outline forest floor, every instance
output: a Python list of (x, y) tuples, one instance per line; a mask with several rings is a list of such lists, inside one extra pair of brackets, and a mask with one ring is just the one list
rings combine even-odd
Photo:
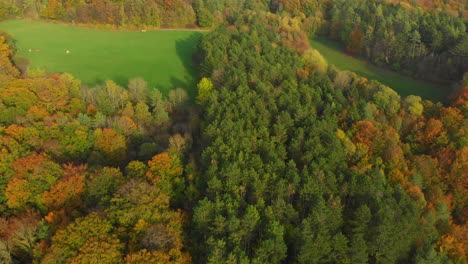
[(428, 81), (418, 80), (391, 70), (386, 69), (376, 66), (365, 60), (351, 56), (345, 53), (343, 47), (337, 42), (322, 38), (317, 38), (312, 40), (312, 47), (318, 50), (325, 58), (329, 64), (333, 64), (341, 70), (347, 70), (352, 71), (363, 77), (365, 77), (370, 80), (376, 80), (390, 87), (396, 91), (402, 96), (415, 95), (421, 96), (424, 99), (444, 102), (453, 90), (450, 84), (444, 85), (436, 84)]
[(30, 69), (44, 69), (49, 72), (67, 72), (80, 79), (86, 85), (93, 85), (101, 83), (106, 80), (114, 80), (119, 84), (125, 86), (130, 78), (141, 77), (145, 79), (151, 88), (160, 89), (165, 95), (172, 88), (185, 88), (192, 97), (196, 94), (195, 83), (197, 79), (197, 70), (192, 60), (192, 56), (203, 33), (198, 31), (176, 30), (150, 30), (146, 32), (136, 31), (120, 31), (92, 29), (63, 24), (56, 24), (33, 21), (19, 20), (11, 20), (0, 23), (0, 30), (9, 32), (16, 39), (17, 55), (29, 59)]

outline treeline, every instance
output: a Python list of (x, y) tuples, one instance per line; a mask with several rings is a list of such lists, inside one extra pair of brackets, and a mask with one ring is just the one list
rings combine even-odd
[[(468, 69), (468, 37), (463, 18), (438, 10), (428, 10), (412, 7), (405, 3), (394, 4), (386, 1), (302, 0), (196, 0), (192, 1), (178, 0), (165, 1), (161, 0), (118, 1), (112, 0), (78, 1), (59, 0), (41, 1), (22, 1), (0, 0), (0, 19), (13, 16), (18, 16), (63, 21), (71, 23), (130, 28), (185, 27), (197, 27), (212, 28), (223, 23), (230, 24), (245, 12), (254, 11), (258, 13), (269, 12), (296, 19), (295, 23), (312, 36), (321, 34), (341, 42), (350, 54), (364, 56), (375, 64), (393, 69), (418, 78), (448, 82), (459, 81)], [(463, 9), (463, 4), (445, 1), (441, 3), (433, 0), (432, 7), (451, 6)], [(422, 3), (411, 1), (414, 6), (424, 5), (429, 8), (427, 0)]]
[(286, 12), (296, 15), (304, 13), (308, 16), (315, 14), (315, 9), (329, 0), (301, 0), (297, 1), (283, 0), (219, 0), (215, 1), (209, 0), (140, 0), (130, 1), (108, 0), (79, 1), (71, 0), (50, 0), (46, 1), (36, 0), (29, 1), (9, 0), (0, 0), (0, 19), (17, 16), (38, 19), (38, 18), (88, 24), (100, 24), (124, 27), (193, 27), (197, 26), (210, 27), (224, 23), (234, 21), (239, 14), (246, 10), (281, 12)]
[(196, 23), (195, 13), (190, 2), (183, 0), (144, 0), (126, 1), (104, 0), (83, 1), (57, 0), (42, 1), (36, 0), (26, 2), (22, 1), (18, 1), (0, 0), (0, 19), (2, 14), (7, 13), (11, 16), (19, 16), (36, 19), (38, 18), (62, 21), (73, 23), (94, 24), (127, 27), (194, 27)]
[(221, 27), (205, 37), (201, 44), (203, 78), (199, 85), (198, 101), (202, 108), (203, 151), (201, 157), (201, 177), (198, 184), (201, 195), (193, 213), (189, 234), (192, 255), (196, 263), (466, 263), (466, 178), (467, 132), (464, 124), (467, 114), (466, 87), (449, 108), (414, 96), (402, 98), (393, 90), (379, 83), (361, 78), (350, 72), (340, 72), (328, 67), (316, 52), (309, 50), (303, 53), (293, 50), (280, 40), (279, 24), (270, 18), (259, 15), (245, 15), (229, 27)]
[(375, 64), (388, 66), (397, 71), (401, 71), (407, 74), (421, 78), (436, 80), (460, 80), (465, 72), (468, 71), (468, 37), (463, 20), (443, 12), (426, 12), (419, 9), (407, 9), (400, 5), (392, 5), (370, 1), (355, 1), (335, 0), (329, 14), (329, 37), (340, 41), (346, 46), (349, 53), (356, 55), (362, 55)]
[(409, 6), (420, 7), (426, 9), (433, 9), (442, 10), (447, 12), (453, 15), (463, 17), (468, 20), (468, 3), (463, 0), (442, 0), (444, 1), (438, 0), (390, 0), (391, 3), (405, 5), (405, 7), (411, 7)]
[(121, 87), (111, 81), (94, 88), (81, 87), (80, 81), (67, 74), (55, 74), (35, 78), (22, 77), (10, 59), (13, 51), (6, 43), (5, 37), (0, 37), (0, 263), (189, 263), (191, 259), (183, 244), (183, 228), (187, 219), (182, 209), (186, 203), (183, 191), (194, 170), (187, 166), (192, 142), (190, 116), (192, 111), (187, 102), (188, 97), (184, 90), (178, 89), (170, 91), (167, 98), (157, 91), (150, 91), (143, 79), (131, 79), (127, 87)]

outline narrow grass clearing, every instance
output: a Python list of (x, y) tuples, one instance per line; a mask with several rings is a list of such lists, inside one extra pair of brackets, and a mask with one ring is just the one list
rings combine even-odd
[(393, 89), (403, 96), (412, 95), (417, 95), (423, 98), (435, 101), (444, 101), (451, 91), (450, 85), (442, 86), (427, 81), (417, 80), (390, 70), (378, 67), (364, 60), (359, 59), (346, 54), (340, 44), (336, 42), (321, 38), (312, 39), (312, 46), (320, 52), (330, 64), (333, 64), (340, 69), (352, 71), (371, 80), (377, 80)]
[(122, 85), (126, 85), (129, 78), (142, 77), (147, 81), (150, 87), (158, 89), (167, 94), (168, 90), (178, 87), (187, 89), (189, 94), (193, 97), (195, 93), (195, 84), (197, 76), (197, 72), (192, 60), (192, 55), (202, 34), (202, 32), (177, 30), (171, 31), (167, 30), (140, 32), (99, 30), (77, 27), (71, 25), (55, 24), (32, 21), (13, 20), (0, 23), (0, 29), (11, 33), (17, 41), (18, 55), (29, 59), (31, 68), (43, 68), (50, 72), (67, 72), (82, 80), (83, 84), (94, 85), (108, 79), (113, 80)]

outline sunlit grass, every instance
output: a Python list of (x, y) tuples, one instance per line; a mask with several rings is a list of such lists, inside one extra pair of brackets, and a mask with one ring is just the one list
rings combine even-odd
[(4, 30), (12, 34), (17, 41), (18, 55), (29, 59), (31, 68), (44, 68), (49, 72), (67, 72), (82, 80), (83, 84), (94, 85), (108, 79), (113, 80), (122, 85), (126, 85), (129, 79), (135, 77), (141, 77), (148, 81), (151, 88), (159, 89), (166, 94), (168, 90), (177, 87), (185, 88), (193, 97), (197, 72), (192, 60), (192, 55), (196, 48), (202, 33), (191, 31), (154, 31), (140, 32), (100, 30), (77, 27), (70, 25), (45, 23), (32, 21), (14, 20), (0, 23), (0, 30)]

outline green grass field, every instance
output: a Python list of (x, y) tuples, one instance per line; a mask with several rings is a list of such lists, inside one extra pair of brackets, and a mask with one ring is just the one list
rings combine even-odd
[[(197, 72), (192, 62), (192, 55), (202, 34), (201, 32), (176, 30), (172, 31), (165, 30), (142, 32), (99, 30), (77, 27), (70, 25), (56, 24), (18, 20), (13, 20), (0, 23), (0, 29), (11, 33), (17, 41), (18, 55), (29, 59), (31, 68), (43, 68), (50, 72), (67, 72), (82, 80), (85, 85), (94, 85), (109, 79), (115, 81), (121, 85), (126, 85), (129, 79), (135, 77), (142, 77), (148, 82), (150, 87), (159, 89), (166, 94), (168, 90), (177, 87), (188, 89), (189, 94), (193, 97), (195, 93), (194, 85), (197, 78)], [(67, 49), (70, 53), (66, 53)]]
[(390, 70), (378, 67), (364, 60), (353, 57), (343, 52), (343, 48), (339, 43), (329, 40), (321, 38), (312, 40), (312, 46), (320, 52), (327, 60), (329, 64), (333, 64), (341, 70), (349, 70), (369, 79), (377, 80), (393, 89), (403, 96), (411, 95), (417, 95), (425, 99), (436, 101), (444, 101), (451, 91), (450, 85), (444, 86), (421, 80), (417, 80)]

